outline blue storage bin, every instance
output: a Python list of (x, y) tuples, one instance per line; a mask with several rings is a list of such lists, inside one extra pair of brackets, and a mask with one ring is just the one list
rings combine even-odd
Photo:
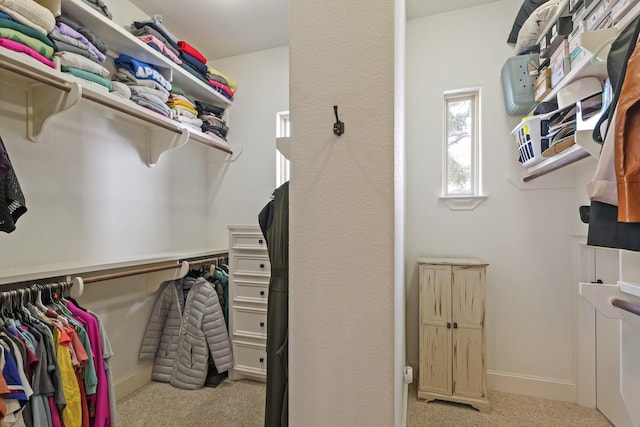
[(536, 75), (530, 75), (530, 69), (536, 70), (539, 63), (539, 57), (538, 53), (531, 53), (508, 58), (501, 71), (501, 76), (506, 112), (510, 115), (524, 115), (530, 112), (532, 108), (536, 105), (535, 96), (535, 83)]

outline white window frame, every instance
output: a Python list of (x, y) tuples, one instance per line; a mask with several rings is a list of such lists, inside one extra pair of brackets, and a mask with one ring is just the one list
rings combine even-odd
[[(290, 161), (276, 148), (276, 189), (290, 179)], [(276, 113), (276, 138), (277, 140), (290, 137), (290, 124), (289, 111), (284, 111)]]
[[(482, 193), (481, 143), (481, 116), (480, 103), (481, 95), (480, 88), (467, 88), (463, 89), (445, 91), (443, 95), (443, 132), (442, 191), (440, 199), (443, 202), (452, 210), (471, 210), (475, 208), (487, 198)], [(468, 100), (472, 101), (471, 122), (471, 193), (466, 194), (454, 193), (450, 194), (448, 189), (449, 161), (448, 132), (449, 123), (448, 119), (449, 103), (454, 102), (463, 101)]]

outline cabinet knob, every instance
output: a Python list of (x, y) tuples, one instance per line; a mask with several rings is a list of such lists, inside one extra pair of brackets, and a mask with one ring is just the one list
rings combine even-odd
[(265, 264), (260, 264), (259, 266), (260, 268), (264, 268), (265, 266)]
[(447, 329), (450, 329), (451, 327), (451, 322), (447, 322)]
[(458, 328), (458, 326), (457, 322), (454, 322), (453, 324), (453, 328), (456, 329)]
[(262, 356), (259, 360), (260, 363), (263, 363), (264, 362), (264, 358)]
[(258, 243), (261, 244), (263, 244), (264, 240), (263, 242), (263, 239), (259, 239)]
[(264, 322), (260, 322), (260, 327), (264, 327), (265, 325), (265, 323)]
[(263, 296), (265, 295), (265, 291), (260, 291), (260, 295)]

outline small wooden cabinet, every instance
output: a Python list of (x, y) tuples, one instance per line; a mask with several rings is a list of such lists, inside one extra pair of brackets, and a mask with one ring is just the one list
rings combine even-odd
[(230, 274), (229, 291), (230, 297), (229, 306), (230, 334), (234, 358), (234, 366), (228, 377), (232, 380), (247, 378), (265, 381), (267, 365), (266, 360), (267, 315), (268, 293), (270, 274), (270, 265), (266, 242), (258, 226), (240, 225), (233, 225), (228, 227), (229, 231), (229, 256)]
[(429, 401), (439, 399), (468, 404), (482, 412), (490, 412), (487, 390), (486, 336), (485, 327), (486, 264), (477, 259), (441, 258), (431, 258), (419, 257), (419, 317), (420, 321), (419, 334), (419, 346), (420, 354), (419, 367), (418, 398)]

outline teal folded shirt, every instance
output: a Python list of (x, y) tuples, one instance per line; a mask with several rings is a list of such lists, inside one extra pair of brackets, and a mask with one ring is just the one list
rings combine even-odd
[(8, 28), (13, 29), (31, 37), (36, 38), (52, 48), (54, 48), (53, 42), (47, 37), (38, 31), (32, 28), (17, 22), (0, 17), (0, 27)]
[(88, 80), (101, 85), (107, 88), (112, 92), (113, 88), (111, 81), (91, 72), (76, 68), (67, 66), (62, 66), (61, 69), (63, 72), (67, 72), (75, 76), (83, 79)]

